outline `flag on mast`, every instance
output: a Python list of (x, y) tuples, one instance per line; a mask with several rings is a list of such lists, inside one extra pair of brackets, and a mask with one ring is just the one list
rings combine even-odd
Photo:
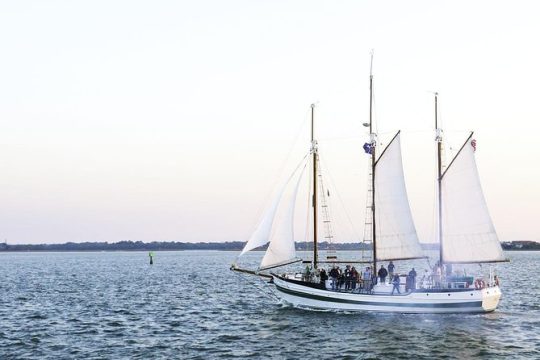
[(373, 148), (372, 144), (368, 143), (365, 143), (363, 146), (364, 151), (368, 154), (372, 154)]

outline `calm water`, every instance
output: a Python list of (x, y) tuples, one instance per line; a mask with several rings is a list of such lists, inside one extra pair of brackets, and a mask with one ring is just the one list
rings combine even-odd
[[(237, 253), (211, 251), (187, 252), (157, 252), (155, 264), (150, 267), (146, 252), (87, 253), (0, 253), (0, 359), (31, 358), (47, 359), (74, 358), (98, 359), (149, 358), (209, 359), (214, 358), (339, 358), (447, 358), (466, 359), (477, 356), (487, 358), (540, 358), (540, 287), (537, 272), (540, 252), (509, 253), (512, 262), (498, 266), (504, 297), (497, 312), (484, 315), (410, 315), (390, 314), (313, 312), (282, 306), (261, 291), (262, 282), (231, 273), (227, 268)], [(247, 258), (248, 263), (257, 263), (260, 253)]]

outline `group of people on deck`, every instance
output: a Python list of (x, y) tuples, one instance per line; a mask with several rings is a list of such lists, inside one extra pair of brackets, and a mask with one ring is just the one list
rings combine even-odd
[[(393, 285), (392, 296), (396, 290), (399, 295), (400, 293), (400, 273), (394, 273), (395, 266), (391, 260), (388, 266), (388, 271), (382, 264), (377, 274), (380, 282), (380, 283), (384, 284), (386, 281), (387, 276), (388, 276), (392, 285)], [(407, 292), (412, 291), (416, 289), (416, 281), (417, 273), (413, 267), (406, 277), (405, 290)]]
[[(371, 267), (366, 267), (362, 272), (358, 272), (354, 266), (346, 265), (343, 270), (338, 266), (334, 265), (327, 275), (325, 268), (319, 269), (319, 276), (321, 284), (326, 284), (326, 280), (330, 280), (331, 288), (334, 292), (342, 290), (349, 291), (359, 290), (365, 292), (371, 292), (374, 285), (378, 283), (385, 284), (388, 277), (393, 286), (392, 295), (396, 292), (400, 295), (400, 275), (394, 272), (396, 267), (391, 260), (386, 269), (383, 264), (375, 275)], [(407, 292), (412, 291), (416, 289), (416, 281), (417, 273), (413, 267), (406, 277), (405, 290)], [(305, 271), (309, 274), (309, 268)]]
[(338, 266), (334, 266), (329, 272), (329, 277), (331, 281), (331, 286), (333, 291), (341, 289), (344, 285), (345, 291), (355, 290), (357, 287), (361, 289), (365, 287), (364, 280), (364, 273), (360, 274), (354, 266), (347, 265), (343, 271)]

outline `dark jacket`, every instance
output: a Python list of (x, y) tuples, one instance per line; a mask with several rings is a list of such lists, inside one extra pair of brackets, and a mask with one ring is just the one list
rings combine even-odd
[(320, 278), (321, 282), (325, 282), (328, 278), (328, 277), (325, 270), (323, 268), (320, 272)]
[(378, 275), (380, 277), (384, 277), (388, 276), (388, 272), (385, 268), (381, 268), (380, 270), (379, 268)]

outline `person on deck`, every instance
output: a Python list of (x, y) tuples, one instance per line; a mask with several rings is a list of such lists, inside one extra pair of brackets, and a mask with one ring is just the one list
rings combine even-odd
[(350, 265), (346, 265), (346, 267), (344, 271), (345, 289), (346, 291), (350, 290), (351, 286), (351, 274)]
[(391, 281), (393, 278), (395, 266), (391, 260), (388, 266), (388, 275)]
[(398, 294), (400, 294), (400, 290), (399, 287), (400, 283), (399, 274), (395, 274), (393, 277), (392, 281), (393, 287), (391, 295), (393, 295), (395, 290), (397, 290)]
[(388, 271), (384, 268), (384, 265), (381, 265), (381, 267), (378, 272), (378, 276), (380, 280), (380, 283), (383, 284), (385, 283), (385, 280), (388, 275)]
[(416, 289), (416, 281), (417, 273), (413, 267), (411, 271), (410, 271), (408, 275), (409, 277), (409, 284), (408, 288), (412, 291)]
[(329, 274), (331, 279), (331, 283), (332, 289), (333, 291), (337, 290), (338, 284), (339, 273), (337, 267), (334, 265)]
[(430, 288), (432, 285), (432, 277), (429, 273), (427, 269), (426, 270), (425, 268), (424, 273), (421, 279), (421, 287), (425, 289)]
[(307, 282), (310, 281), (311, 275), (311, 271), (309, 265), (306, 265), (306, 266), (303, 276), (303, 280)]
[(370, 267), (366, 267), (365, 272), (364, 270), (363, 275), (362, 277), (364, 290), (368, 292), (371, 290), (371, 271)]
[(328, 275), (326, 273), (325, 269), (323, 268), (321, 269), (320, 270), (320, 275), (319, 273), (320, 278), (320, 282), (324, 287), (326, 284), (326, 280), (328, 279)]
[(351, 286), (352, 290), (354, 290), (356, 289), (356, 285), (358, 281), (359, 275), (355, 267), (352, 267), (351, 272)]
[(340, 268), (339, 266), (337, 267), (338, 273), (338, 291), (339, 289), (340, 291), (344, 284), (344, 274)]

